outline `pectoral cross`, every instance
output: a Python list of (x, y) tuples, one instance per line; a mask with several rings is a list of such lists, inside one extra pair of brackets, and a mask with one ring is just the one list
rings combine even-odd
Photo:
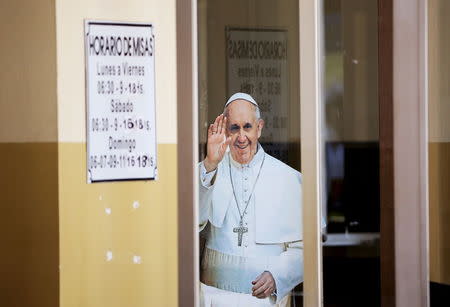
[(242, 240), (243, 234), (248, 232), (248, 228), (243, 226), (243, 224), (242, 220), (241, 220), (238, 227), (233, 228), (233, 231), (234, 233), (238, 233), (238, 246), (242, 246)]

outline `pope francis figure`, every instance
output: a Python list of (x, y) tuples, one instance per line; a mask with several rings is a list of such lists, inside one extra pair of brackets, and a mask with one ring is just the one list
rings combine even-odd
[(210, 222), (205, 249), (201, 263), (201, 285), (200, 294), (201, 306), (247, 307), (256, 306), (289, 306), (291, 290), (303, 280), (302, 224), (301, 207), (301, 174), (297, 171), (266, 153), (258, 142), (264, 125), (257, 102), (248, 94), (236, 93), (229, 98), (223, 111), (208, 128), (207, 157), (199, 164), (200, 178), (200, 192), (199, 219), (200, 231)]

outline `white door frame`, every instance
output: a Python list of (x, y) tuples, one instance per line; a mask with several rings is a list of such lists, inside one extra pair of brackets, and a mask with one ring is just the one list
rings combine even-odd
[(427, 37), (427, 0), (393, 0), (393, 109), (394, 121), (393, 125), (394, 139), (394, 186), (395, 250), (396, 306), (403, 307), (419, 307), (429, 306), (428, 222), (428, 131), (427, 50), (428, 46)]
[(321, 138), (322, 124), (322, 99), (323, 89), (322, 84), (323, 42), (322, 37), (323, 13), (321, 0), (299, 0), (300, 47), (300, 64), (301, 144), (301, 158), (303, 185), (303, 223), (304, 245), (304, 307), (323, 306), (322, 275), (321, 217), (322, 181), (323, 167)]

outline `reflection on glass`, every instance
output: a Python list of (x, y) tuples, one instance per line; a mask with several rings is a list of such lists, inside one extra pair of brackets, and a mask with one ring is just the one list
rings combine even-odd
[(254, 1), (250, 0), (214, 1), (199, 0), (198, 4), (199, 52), (199, 137), (200, 141), (199, 172), (199, 221), (201, 240), (200, 277), (201, 281), (200, 296), (201, 306), (302, 306), (301, 289), (299, 285), (303, 282), (301, 204), (299, 96), (298, 47), (298, 1)]
[(323, 131), (325, 175), (323, 182), (326, 188), (324, 210), (327, 214), (327, 224), (328, 238), (323, 247), (324, 285), (324, 306), (380, 306), (380, 271), (379, 248), (380, 212), (379, 193), (378, 80), (377, 34), (377, 0), (324, 0), (325, 29), (325, 75), (324, 124)]
[(428, 1), (429, 9), (429, 25), (428, 29), (429, 55), (429, 136), (429, 210), (430, 274), (430, 294), (431, 306), (446, 306), (450, 304), (448, 297), (450, 286), (450, 228), (448, 223), (450, 216), (450, 123), (450, 42), (450, 2), (446, 0)]

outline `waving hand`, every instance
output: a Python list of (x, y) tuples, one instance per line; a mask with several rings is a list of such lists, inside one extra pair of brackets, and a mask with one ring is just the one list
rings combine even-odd
[(223, 159), (226, 149), (230, 142), (232, 137), (226, 137), (226, 126), (227, 118), (222, 114), (215, 119), (214, 124), (211, 124), (208, 130), (207, 155), (204, 161), (205, 168), (209, 172), (217, 168), (218, 163)]

